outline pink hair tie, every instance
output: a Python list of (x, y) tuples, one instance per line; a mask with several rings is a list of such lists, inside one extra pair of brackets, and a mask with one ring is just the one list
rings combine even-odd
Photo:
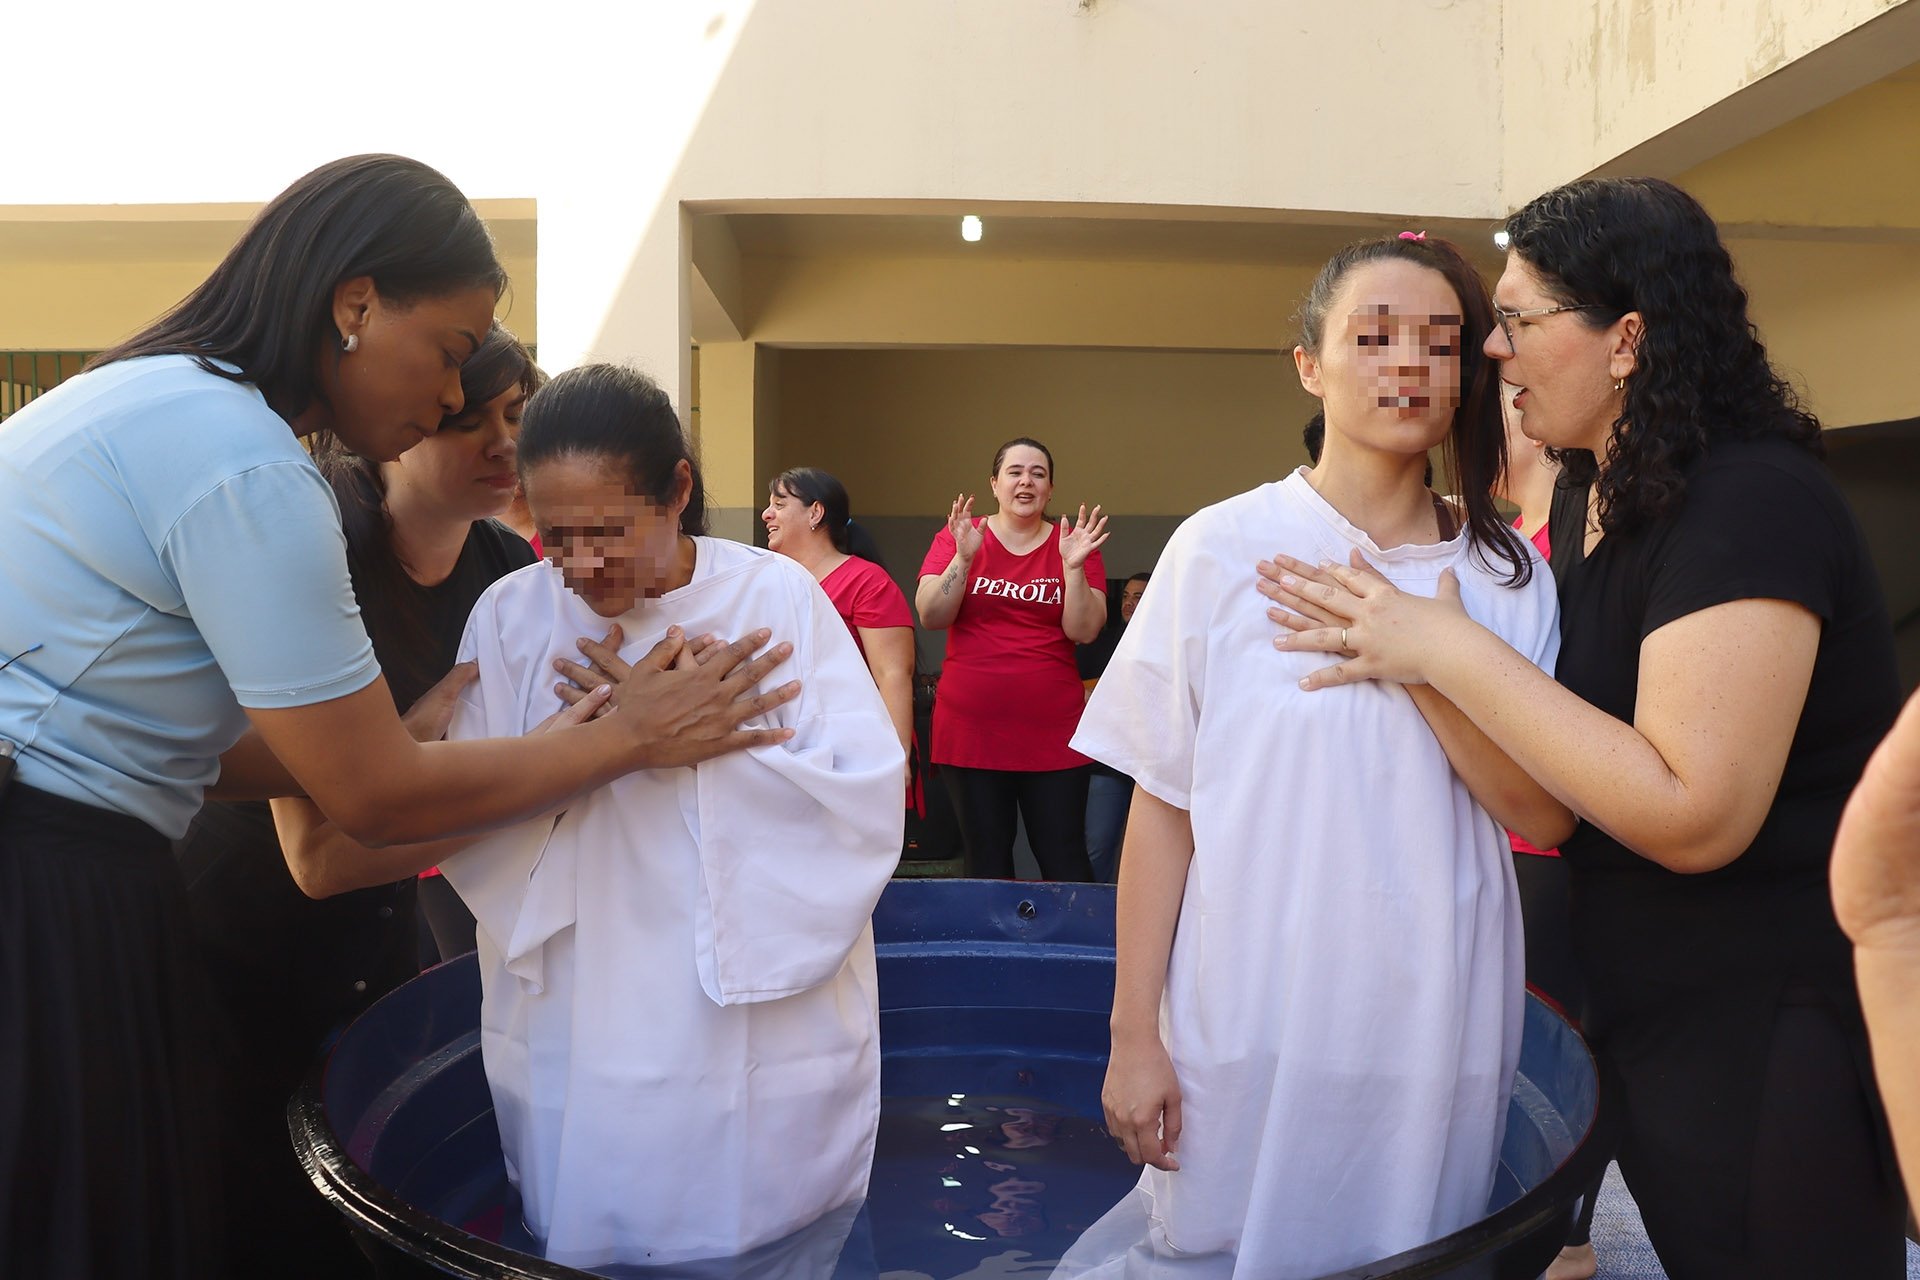
[(1424, 242), (1427, 235), (1423, 232), (1402, 231), (1397, 237), (1402, 240)]

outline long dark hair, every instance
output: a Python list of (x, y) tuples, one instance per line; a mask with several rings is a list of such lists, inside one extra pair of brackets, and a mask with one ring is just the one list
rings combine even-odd
[(1461, 394), (1443, 451), (1449, 484), (1463, 506), (1468, 540), (1488, 569), (1496, 568), (1489, 555), (1505, 563), (1507, 585), (1518, 586), (1530, 581), (1532, 561), (1522, 542), (1497, 511), (1491, 491), (1506, 466), (1506, 447), (1497, 369), (1481, 345), (1496, 321), (1489, 292), (1480, 274), (1451, 242), (1437, 237), (1398, 237), (1357, 242), (1340, 250), (1323, 266), (1299, 309), (1300, 345), (1310, 352), (1320, 353), (1328, 314), (1349, 274), (1362, 265), (1386, 261), (1406, 261), (1436, 272), (1446, 279), (1461, 304)]
[[(353, 454), (329, 431), (315, 435), (315, 459), (335, 494), (341, 513), (353, 588), (378, 661), (402, 710), (444, 673), (433, 669), (439, 664), (422, 597), (395, 546), (391, 515), (385, 504), (385, 486), (379, 464)], [(480, 410), (514, 386), (533, 394), (546, 380), (524, 345), (496, 321), (478, 350), (461, 366), (460, 374), (465, 406), (461, 415), (443, 421), (442, 428)]]
[(1574, 319), (1598, 330), (1638, 311), (1644, 324), (1621, 412), (1612, 425), (1603, 468), (1587, 450), (1548, 450), (1563, 468), (1563, 483), (1577, 488), (1597, 482), (1597, 510), (1603, 531), (1627, 531), (1677, 508), (1684, 498), (1686, 469), (1718, 440), (1779, 437), (1819, 454), (1824, 450), (1817, 418), (1801, 406), (1793, 388), (1774, 370), (1748, 314), (1748, 298), (1710, 215), (1693, 197), (1669, 182), (1646, 177), (1578, 180), (1537, 197), (1506, 220), (1510, 249), (1540, 276), (1550, 296), (1563, 305), (1586, 307)]
[(521, 475), (540, 462), (559, 457), (588, 457), (620, 464), (638, 495), (665, 505), (672, 497), (677, 463), (687, 461), (692, 479), (688, 503), (678, 520), (680, 533), (691, 536), (708, 532), (705, 494), (698, 460), (666, 392), (649, 377), (629, 367), (595, 363), (572, 369), (553, 378), (528, 402), (517, 450)]
[(852, 519), (849, 496), (842, 482), (824, 470), (808, 467), (796, 467), (782, 472), (770, 483), (770, 492), (781, 492), (806, 504), (819, 503), (823, 509), (823, 524), (835, 549), (842, 553), (864, 559), (885, 568), (885, 563), (877, 543), (869, 531)]
[(463, 194), (441, 174), (420, 162), (393, 155), (362, 155), (334, 161), (305, 175), (264, 207), (209, 277), (180, 303), (135, 335), (95, 358), (90, 367), (156, 354), (191, 354), (207, 372), (256, 385), (276, 412), (290, 420), (324, 398), (315, 372), (324, 352), (340, 355), (332, 310), (336, 286), (353, 278), (370, 277), (383, 298), (402, 304), (484, 287), (499, 295), (507, 283), (487, 229)]

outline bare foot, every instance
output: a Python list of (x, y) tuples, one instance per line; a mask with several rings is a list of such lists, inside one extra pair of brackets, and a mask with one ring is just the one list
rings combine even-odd
[(1544, 1274), (1543, 1280), (1589, 1280), (1597, 1274), (1597, 1258), (1593, 1245), (1589, 1244), (1564, 1247)]

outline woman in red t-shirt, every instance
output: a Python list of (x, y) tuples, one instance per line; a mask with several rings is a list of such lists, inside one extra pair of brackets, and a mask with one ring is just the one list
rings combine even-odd
[(1043, 875), (1054, 880), (1091, 880), (1084, 830), (1089, 761), (1068, 746), (1084, 702), (1074, 646), (1097, 637), (1106, 619), (1105, 570), (1097, 549), (1106, 539), (1106, 522), (1098, 506), (1054, 527), (1045, 512), (1055, 481), (1052, 455), (1039, 441), (1021, 437), (1002, 446), (994, 457), (990, 486), (1000, 509), (988, 518), (973, 518), (971, 494), (957, 497), (921, 568), (915, 603), (924, 627), (951, 630), (934, 710), (931, 758), (948, 780), (973, 876), (1011, 879), (1017, 810)]
[(782, 473), (771, 482), (769, 503), (761, 514), (770, 550), (794, 560), (809, 570), (833, 603), (866, 660), (902, 745), (912, 757), (912, 680), (915, 654), (912, 621), (903, 593), (886, 572), (873, 538), (851, 520), (848, 491), (835, 476), (814, 468), (793, 468)]

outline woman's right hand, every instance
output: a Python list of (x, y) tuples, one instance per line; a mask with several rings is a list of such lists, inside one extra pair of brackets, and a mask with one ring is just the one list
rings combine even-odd
[[(610, 631), (605, 644), (581, 640), (580, 649), (612, 688), (602, 718), (620, 725), (627, 731), (633, 768), (660, 768), (692, 765), (734, 750), (782, 744), (794, 735), (790, 728), (747, 729), (740, 726), (796, 698), (801, 688), (796, 680), (761, 694), (755, 690), (761, 680), (792, 655), (792, 645), (784, 642), (754, 656), (772, 637), (764, 628), (734, 642), (697, 649), (678, 627), (670, 627), (667, 635), (631, 666), (618, 658), (619, 631)], [(586, 694), (583, 688), (569, 702)]]
[(978, 552), (983, 542), (983, 534), (973, 519), (972, 510), (974, 500), (972, 495), (963, 494), (956, 497), (951, 507), (947, 525), (948, 531), (955, 544), (957, 559), (969, 564)]
[(1175, 1172), (1181, 1167), (1175, 1154), (1181, 1131), (1181, 1095), (1170, 1057), (1157, 1033), (1131, 1038), (1115, 1037), (1101, 1096), (1107, 1127), (1131, 1162)]

